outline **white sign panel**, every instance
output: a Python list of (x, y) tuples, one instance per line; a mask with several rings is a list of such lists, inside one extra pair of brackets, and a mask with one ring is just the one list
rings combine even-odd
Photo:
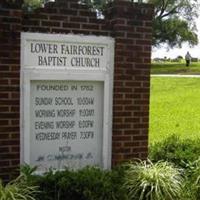
[(31, 81), (31, 122), (30, 126), (31, 128), (30, 132), (31, 134), (30, 138), (31, 142), (30, 147), (30, 164), (40, 166), (43, 170), (52, 167), (58, 169), (66, 166), (70, 168), (79, 168), (88, 165), (93, 165), (102, 166), (102, 142), (103, 136), (102, 132), (103, 124), (103, 82), (91, 81), (90, 82), (84, 81)]
[(22, 33), (21, 42), (21, 163), (27, 163), (33, 166), (38, 166), (38, 172), (44, 172), (51, 168), (59, 170), (66, 167), (74, 169), (78, 169), (88, 165), (97, 166), (104, 168), (111, 168), (112, 105), (114, 42), (111, 38), (103, 37), (47, 34)]

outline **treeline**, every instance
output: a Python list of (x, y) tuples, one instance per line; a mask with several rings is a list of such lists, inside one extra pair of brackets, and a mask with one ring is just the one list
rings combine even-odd
[[(179, 63), (184, 62), (185, 62), (185, 61), (184, 57), (180, 56), (176, 56), (178, 57), (171, 59), (173, 58), (166, 58), (168, 57), (160, 58), (153, 58), (152, 61), (155, 62), (173, 62), (171, 63), (176, 62), (181, 62)], [(200, 62), (200, 59), (195, 57), (194, 56), (191, 60), (191, 62)]]

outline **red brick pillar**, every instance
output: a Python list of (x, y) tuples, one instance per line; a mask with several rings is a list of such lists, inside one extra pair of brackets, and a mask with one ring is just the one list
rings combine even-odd
[(151, 40), (152, 36), (152, 25), (153, 7), (148, 4), (132, 4), (131, 2), (121, 1), (115, 1), (112, 7), (107, 11), (106, 15), (111, 24), (112, 30), (111, 36), (115, 37), (115, 57), (114, 80), (114, 91), (113, 114), (113, 150), (112, 157), (113, 165), (122, 161), (135, 158), (145, 159), (147, 157), (148, 149), (148, 132), (149, 110), (150, 77)]
[[(153, 6), (146, 4), (133, 4), (127, 1), (115, 1), (105, 13), (106, 17), (105, 20), (96, 19), (95, 13), (87, 9), (87, 6), (78, 4), (78, 0), (58, 0), (54, 3), (49, 3), (43, 8), (22, 16), (20, 0), (16, 0), (17, 4), (1, 3), (7, 0), (2, 0), (0, 3), (0, 177), (6, 180), (11, 179), (11, 172), (18, 168), (20, 155), (19, 150), (19, 84), (20, 62), (20, 31), (59, 33), (72, 33), (76, 34), (112, 36), (115, 40), (115, 57), (114, 80), (113, 115), (113, 128), (112, 161), (113, 165), (128, 159), (137, 158), (145, 159), (147, 155), (148, 137), (149, 103), (151, 41)], [(23, 17), (23, 27), (20, 25)]]
[(19, 166), (19, 140), (20, 136), (19, 131), (19, 94), (20, 60), (20, 41), (21, 21), (22, 13), (20, 9), (20, 4), (10, 4), (1, 2), (0, 5), (0, 69), (0, 177), (6, 181), (11, 179), (12, 174), (9, 172), (14, 171), (14, 169)]

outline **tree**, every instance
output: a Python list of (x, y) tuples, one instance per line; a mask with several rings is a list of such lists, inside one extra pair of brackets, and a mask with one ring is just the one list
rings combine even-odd
[(195, 18), (198, 16), (198, 4), (197, 0), (151, 0), (147, 1), (155, 5), (155, 15), (153, 21), (153, 44), (154, 46), (158, 46), (163, 43), (167, 44), (171, 47), (181, 47), (182, 43), (184, 42), (188, 42), (191, 46), (199, 44), (198, 43), (198, 38), (196, 32)]
[[(155, 13), (153, 21), (153, 46), (158, 47), (162, 44), (166, 44), (170, 47), (181, 47), (182, 43), (188, 42), (190, 46), (198, 45), (198, 39), (196, 26), (195, 19), (198, 15), (198, 0), (130, 0), (128, 1), (141, 3), (142, 2), (147, 2), (153, 4), (155, 7)], [(86, 4), (90, 7), (99, 11), (104, 11), (106, 4), (115, 0), (81, 0), (81, 2)], [(48, 0), (25, 0), (25, 8), (35, 8), (39, 6)], [(15, 0), (6, 0), (9, 1), (17, 1)]]
[(39, 7), (41, 7), (41, 6), (44, 1), (45, 0), (24, 0), (23, 8), (26, 10), (31, 11)]
[[(197, 31), (194, 19), (198, 16), (198, 0), (143, 0), (143, 2), (152, 3), (155, 7), (155, 13), (153, 21), (153, 46), (157, 47), (164, 43), (169, 45), (169, 47), (181, 47), (183, 42), (188, 42), (192, 46), (198, 44), (198, 39), (196, 31)], [(101, 10), (105, 9), (105, 4), (112, 0), (82, 0), (82, 2)], [(129, 0), (132, 2), (142, 2), (142, 0)]]

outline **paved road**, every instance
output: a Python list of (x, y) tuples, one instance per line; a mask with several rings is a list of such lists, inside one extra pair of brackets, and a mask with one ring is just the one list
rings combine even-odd
[(185, 78), (200, 78), (200, 75), (183, 75), (169, 74), (157, 74), (155, 75), (151, 75), (151, 77), (170, 77)]

